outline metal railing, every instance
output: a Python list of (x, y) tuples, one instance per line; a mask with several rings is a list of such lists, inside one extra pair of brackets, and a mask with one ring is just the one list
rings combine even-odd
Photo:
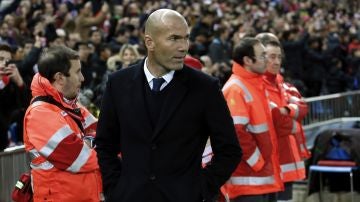
[(305, 126), (334, 119), (346, 117), (360, 117), (360, 91), (350, 91), (352, 92), (341, 93), (322, 96), (307, 98), (305, 98), (309, 108), (309, 112), (303, 121), (303, 125)]
[(26, 154), (25, 153), (24, 146), (19, 146), (17, 147), (11, 148), (4, 152), (0, 152), (0, 202), (8, 202), (12, 201), (11, 198), (11, 192), (13, 189), (16, 182), (19, 178), (22, 172), (23, 173), (29, 170), (29, 160)]

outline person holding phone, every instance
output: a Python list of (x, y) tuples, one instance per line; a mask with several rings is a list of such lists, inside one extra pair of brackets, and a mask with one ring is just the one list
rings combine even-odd
[[(21, 76), (17, 67), (15, 63), (11, 62), (12, 56), (12, 51), (9, 45), (5, 44), (0, 44), (0, 107), (0, 152), (4, 149), (9, 146), (9, 141), (7, 137), (7, 131), (10, 124), (15, 121), (16, 118), (29, 102), (30, 93)], [(16, 131), (21, 131), (22, 124), (20, 120), (16, 125), (20, 128)], [(17, 134), (18, 137), (22, 136), (22, 134)]]

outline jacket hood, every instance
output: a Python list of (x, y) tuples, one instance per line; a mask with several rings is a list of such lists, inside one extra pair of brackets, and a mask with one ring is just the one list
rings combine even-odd
[(50, 82), (49, 80), (42, 76), (38, 73), (36, 73), (33, 78), (31, 85), (32, 96), (33, 98), (39, 96), (50, 96), (58, 102), (62, 104), (63, 106), (67, 107), (72, 108), (70, 104), (66, 103), (63, 99), (63, 97), (61, 93), (56, 89), (53, 86)]

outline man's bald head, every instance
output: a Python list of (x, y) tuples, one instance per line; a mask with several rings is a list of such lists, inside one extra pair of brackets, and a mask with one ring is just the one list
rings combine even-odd
[(151, 36), (157, 32), (157, 31), (161, 31), (168, 23), (173, 23), (175, 20), (182, 21), (187, 25), (187, 23), (185, 19), (181, 14), (176, 11), (169, 9), (159, 9), (150, 14), (150, 15), (147, 20), (145, 26), (145, 34)]
[(263, 32), (265, 33), (261, 33), (257, 35), (256, 36), (255, 38), (260, 40), (262, 44), (266, 45), (267, 43), (271, 42), (275, 42), (280, 43), (279, 38), (278, 40), (277, 36), (272, 33), (268, 32)]

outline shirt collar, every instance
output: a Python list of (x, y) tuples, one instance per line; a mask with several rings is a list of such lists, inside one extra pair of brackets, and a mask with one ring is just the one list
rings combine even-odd
[[(147, 59), (146, 57), (144, 64), (144, 72), (148, 83), (150, 83), (155, 77), (156, 79), (156, 77), (152, 75), (148, 69), (147, 64)], [(165, 81), (166, 83), (170, 83), (170, 82), (173, 78), (175, 71), (173, 70), (171, 71), (166, 74), (162, 76), (161, 76)]]

